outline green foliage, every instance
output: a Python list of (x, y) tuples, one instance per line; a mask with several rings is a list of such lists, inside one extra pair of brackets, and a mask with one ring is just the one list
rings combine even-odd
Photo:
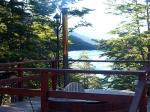
[[(57, 40), (56, 35), (54, 31), (56, 24), (52, 18), (55, 13), (59, 11), (56, 10), (61, 10), (65, 3), (66, 4), (72, 4), (81, 0), (27, 0), (0, 0), (0, 62), (10, 62), (26, 60), (44, 60), (42, 59), (49, 60), (54, 59), (56, 58), (57, 46)], [(92, 10), (86, 8), (82, 8), (84, 9), (78, 12), (77, 9), (73, 11), (71, 9), (69, 15), (73, 16), (78, 15), (78, 17), (80, 17)], [(34, 81), (30, 81), (28, 85), (30, 85), (30, 87), (38, 88), (39, 86), (39, 82)], [(38, 65), (32, 65), (35, 67), (50, 67), (42, 64)], [(60, 42), (62, 39), (62, 34), (60, 34)], [(83, 26), (87, 22), (81, 22)], [(62, 49), (60, 49), (60, 53), (62, 53)], [(31, 75), (31, 73), (27, 73), (27, 75)], [(62, 57), (62, 54), (60, 54), (60, 57)]]
[(86, 14), (87, 14), (91, 11), (94, 11), (92, 9), (84, 8), (83, 7), (81, 11), (77, 9), (76, 9), (69, 11), (69, 14), (73, 16), (77, 16), (82, 17)]
[(25, 35), (27, 30), (26, 29), (27, 25), (22, 23), (26, 23), (24, 21), (24, 19), (27, 15), (28, 14), (24, 12), (22, 6), (23, 8), (23, 6), (22, 2), (18, 2), (11, 0), (9, 2), (7, 1), (2, 1), (0, 5), (0, 24), (1, 24), (0, 27), (1, 28), (0, 32), (1, 48), (0, 46), (1, 56), (1, 61), (6, 61), (8, 59), (9, 61), (11, 56), (12, 56), (11, 60), (16, 60), (13, 58), (17, 58), (16, 57), (21, 55), (18, 53), (20, 49), (18, 48), (21, 48), (21, 44), (25, 41), (24, 35)]
[[(105, 53), (100, 56), (107, 56), (109, 60), (110, 59), (115, 60), (146, 60), (147, 58), (147, 46), (149, 46), (150, 41), (150, 37), (149, 33), (150, 29), (146, 29), (148, 25), (147, 22), (149, 23), (149, 14), (145, 13), (147, 12), (147, 7), (149, 7), (149, 4), (142, 4), (136, 0), (132, 1), (124, 0), (123, 2), (119, 2), (119, 0), (108, 0), (109, 10), (108, 8), (108, 13), (114, 14), (117, 15), (122, 16), (126, 19), (122, 21), (118, 27), (110, 32), (114, 37), (114, 38), (106, 40), (102, 40), (96, 41), (99, 43), (98, 48), (104, 52)], [(134, 88), (134, 80), (137, 79), (133, 76), (117, 76), (113, 77), (106, 77), (109, 84), (108, 86), (112, 88), (123, 89), (129, 89), (133, 90)], [(130, 70), (134, 69), (139, 69), (140, 66), (144, 66), (142, 64), (132, 63), (114, 63), (112, 67), (114, 69), (119, 69), (124, 70), (128, 69)]]
[[(23, 1), (15, 0), (1, 0), (0, 3), (0, 62), (19, 61), (21, 61), (25, 59), (50, 59), (55, 58), (56, 52), (57, 52), (56, 41), (56, 36), (53, 29), (55, 24), (51, 18), (49, 17), (57, 11), (57, 10), (62, 8), (63, 4), (71, 4), (76, 2), (78, 1), (70, 0), (66, 1), (60, 0), (51, 0), (53, 1), (45, 0), (21, 0)], [(84, 9), (78, 12), (77, 9), (73, 11), (70, 10), (70, 15), (75, 16), (74, 14), (76, 13), (76, 16), (82, 16), (92, 10), (86, 8), (82, 8)]]
[[(90, 88), (100, 88), (102, 87), (101, 83), (101, 79), (94, 74), (87, 74), (83, 73), (79, 73), (77, 74), (71, 75), (71, 80), (72, 82), (76, 81), (74, 82), (79, 82), (85, 89)], [(73, 68), (81, 69), (83, 70), (94, 69), (93, 65), (89, 62), (78, 62), (73, 64)], [(83, 52), (80, 56), (80, 58), (78, 59), (88, 60), (89, 58), (86, 52)]]
[(137, 77), (135, 76), (127, 75), (129, 76), (119, 75), (115, 75), (111, 76), (105, 76), (104, 78), (100, 80), (102, 85), (102, 88), (108, 89), (112, 89), (125, 90), (130, 90), (134, 91), (135, 89), (135, 88)]

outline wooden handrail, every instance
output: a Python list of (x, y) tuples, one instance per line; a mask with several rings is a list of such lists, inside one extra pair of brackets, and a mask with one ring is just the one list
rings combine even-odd
[[(150, 60), (134, 60), (136, 61), (132, 60), (82, 60), (78, 59), (80, 60), (70, 59), (67, 61), (80, 62), (110, 62), (110, 63), (114, 62), (127, 63), (131, 62), (138, 63), (149, 63), (150, 61)], [(36, 63), (42, 62), (46, 63), (46, 62), (61, 61), (63, 60), (30, 60), (28, 61), (16, 62), (4, 63), (0, 63), (0, 67), (8, 66), (12, 66), (20, 64)]]
[(136, 61), (132, 60), (82, 60), (78, 59), (80, 60), (70, 59), (67, 61), (80, 62), (108, 62), (112, 63), (113, 62), (126, 63), (133, 63), (131, 62), (136, 63), (149, 63), (150, 61), (150, 60), (134, 60)]
[(0, 94), (7, 94), (11, 95), (24, 96), (41, 96), (41, 90), (37, 89), (33, 89), (21, 88), (0, 88)]
[(38, 63), (42, 62), (46, 63), (47, 62), (52, 62), (56, 60), (29, 60), (31, 61), (26, 61), (18, 62), (4, 63), (0, 63), (0, 67), (6, 67), (13, 66), (21, 64), (21, 65), (31, 63)]
[(21, 70), (25, 71), (40, 72), (54, 72), (61, 73), (65, 72), (70, 73), (83, 73), (92, 74), (90, 73), (95, 74), (104, 74), (113, 75), (113, 74), (117, 75), (121, 74), (122, 75), (132, 75), (130, 74), (137, 75), (144, 74), (147, 72), (144, 70), (86, 70), (70, 69), (61, 69), (45, 68), (0, 68), (0, 71), (17, 71)]
[(27, 76), (14, 78), (9, 79), (11, 78), (7, 79), (1, 79), (0, 81), (0, 85), (4, 85), (14, 83), (25, 81), (34, 80), (40, 80), (40, 75), (35, 75), (31, 76)]

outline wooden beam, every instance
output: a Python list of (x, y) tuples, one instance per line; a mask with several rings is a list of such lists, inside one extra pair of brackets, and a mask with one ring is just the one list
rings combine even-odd
[[(19, 78), (23, 78), (23, 70), (20, 69), (23, 68), (23, 65), (22, 64), (18, 64), (17, 66), (19, 69), (17, 72), (18, 72), (18, 76)], [(22, 80), (18, 80), (17, 84), (17, 88), (23, 88), (23, 81)], [(18, 100), (21, 101), (23, 101), (23, 97), (22, 96), (18, 96)]]
[[(128, 62), (141, 63), (149, 63), (150, 62), (149, 58), (148, 60), (133, 60), (135, 61), (131, 60), (74, 60), (70, 59), (67, 61), (73, 61), (88, 62), (117, 62), (124, 63)], [(19, 64), (23, 64), (36, 63), (41, 63), (41, 62), (45, 63), (49, 62), (53, 62), (55, 60), (31, 60), (27, 61), (19, 62), (5, 63), (0, 63), (0, 67), (9, 67), (14, 66)], [(64, 61), (62, 60), (56, 60), (59, 61)]]
[[(57, 86), (57, 80), (58, 76), (56, 72), (51, 72), (50, 75), (51, 73), (50, 77), (51, 75), (52, 85), (52, 90), (56, 90)], [(56, 64), (58, 64), (57, 61), (53, 61), (55, 62), (52, 62), (52, 68), (57, 68), (60, 67)]]
[(142, 81), (144, 83), (144, 87), (142, 95), (140, 102), (139, 108), (139, 112), (147, 112), (148, 99), (147, 94), (147, 74), (143, 74), (139, 75), (139, 81)]
[(15, 95), (19, 96), (17, 95), (22, 96), (40, 96), (41, 95), (41, 91), (37, 89), (32, 89), (18, 88), (0, 88), (0, 94), (7, 94), (11, 95)]
[(15, 78), (9, 79), (4, 79), (0, 80), (0, 85), (3, 85), (15, 83), (22, 81), (36, 80), (40, 80), (40, 76), (39, 75), (36, 75), (32, 76), (27, 76)]
[(119, 63), (130, 63), (128, 62), (133, 63), (150, 63), (150, 60), (82, 60), (78, 59), (80, 60), (70, 59), (67, 61), (76, 62), (102, 62), (107, 63), (105, 62), (110, 63), (116, 63), (114, 62)]
[(81, 73), (92, 74), (90, 73), (94, 74), (98, 74), (113, 75), (120, 75), (118, 74), (123, 75), (135, 75), (146, 74), (146, 71), (144, 70), (87, 70), (71, 69), (61, 69), (45, 68), (20, 68), (22, 69), (14, 68), (0, 68), (0, 71), (8, 71), (6, 70), (11, 71), (16, 71), (21, 70), (25, 71), (40, 72), (54, 72), (61, 73), (65, 72), (70, 73)]
[[(64, 69), (68, 69), (68, 16), (67, 18), (68, 9), (66, 8), (62, 8), (62, 25), (63, 39), (63, 67)], [(69, 78), (67, 72), (64, 72), (64, 88), (69, 82)]]
[(56, 72), (54, 72), (50, 73), (54, 75), (52, 77), (51, 75), (52, 85), (52, 90), (56, 90), (57, 86), (57, 76)]
[(21, 65), (33, 63), (41, 63), (41, 62), (45, 63), (55, 61), (53, 60), (32, 60), (28, 61), (19, 62), (5, 63), (0, 63), (0, 67), (11, 67), (16, 65), (20, 65), (21, 63)]
[(47, 95), (48, 91), (48, 82), (49, 76), (48, 72), (42, 72), (41, 75), (41, 112), (48, 112), (48, 93)]

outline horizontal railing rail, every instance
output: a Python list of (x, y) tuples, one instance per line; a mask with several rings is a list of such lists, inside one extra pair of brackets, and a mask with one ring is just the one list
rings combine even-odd
[[(78, 60), (73, 59), (69, 59), (68, 61), (73, 62), (107, 62), (111, 63), (115, 62), (124, 63), (150, 63), (150, 60), (84, 60), (76, 59)], [(41, 62), (45, 63), (49, 62), (60, 61), (60, 62), (64, 60), (30, 60), (28, 61), (16, 62), (0, 63), (0, 67), (3, 66), (11, 66), (21, 64), (36, 63), (41, 63)]]
[(80, 62), (107, 62), (111, 63), (115, 62), (124, 63), (150, 63), (150, 60), (82, 60), (78, 59), (80, 60), (71, 59), (67, 61)]
[(32, 97), (37, 96), (41, 96), (41, 90), (37, 89), (33, 89), (21, 88), (0, 88), (0, 94), (7, 94), (11, 95), (24, 96), (34, 96)]
[(6, 67), (11, 66), (9, 67), (17, 65), (22, 65), (32, 63), (40, 63), (44, 62), (45, 63), (50, 62), (54, 62), (56, 60), (31, 60), (29, 61), (16, 62), (12, 62), (8, 63), (10, 62), (6, 63), (0, 63), (0, 67)]
[(105, 75), (109, 74), (107, 75), (111, 74), (109, 75), (115, 74), (115, 75), (119, 74), (124, 75), (131, 75), (131, 74), (135, 75), (144, 74), (148, 72), (144, 70), (86, 70), (70, 69), (61, 69), (45, 68), (0, 68), (0, 71), (26, 71), (37, 72), (41, 73), (39, 72), (52, 72), (61, 73), (65, 72), (70, 73), (83, 73), (92, 74), (90, 73), (95, 74), (107, 74)]
[(40, 75), (35, 75), (31, 76), (26, 76), (13, 78), (5, 79), (1, 79), (0, 82), (1, 87), (3, 85), (15, 83), (26, 81), (33, 80), (40, 80)]

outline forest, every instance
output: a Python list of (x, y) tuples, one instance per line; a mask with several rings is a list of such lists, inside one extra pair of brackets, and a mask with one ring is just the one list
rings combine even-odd
[[(105, 52), (101, 55), (103, 56), (107, 56), (109, 60), (110, 59), (115, 60), (149, 60), (148, 57), (149, 54), (148, 49), (150, 49), (150, 1), (148, 0), (143, 1), (139, 0), (125, 0), (120, 3), (120, 1), (118, 0), (108, 0), (107, 4), (108, 6), (106, 13), (111, 14), (124, 17), (124, 18), (120, 24), (114, 30), (110, 31), (110, 34), (112, 34), (114, 38), (106, 40), (97, 40), (98, 44), (99, 42), (98, 49), (103, 51)], [(128, 89), (126, 88), (134, 89), (133, 82), (134, 84), (133, 79), (135, 79), (135, 77), (127, 76), (128, 77), (120, 76), (115, 76), (113, 77), (108, 77), (111, 83), (109, 86), (113, 88), (121, 88)], [(142, 63), (117, 63), (117, 62), (112, 65), (113, 69), (126, 70), (137, 70), (146, 65)], [(123, 87), (122, 83), (123, 84), (126, 83)]]
[[(57, 23), (53, 18), (55, 13), (61, 10), (62, 7), (67, 4), (69, 9), (68, 14), (69, 17), (80, 17), (81, 21), (74, 28), (70, 28), (69, 31), (82, 26), (92, 26), (91, 24), (81, 19), (87, 14), (94, 10), (84, 7), (82, 9), (78, 9), (75, 7), (71, 7), (71, 4), (75, 4), (81, 0), (1, 0), (0, 3), (0, 63), (9, 62), (14, 62), (26, 60), (51, 60), (56, 58), (57, 50), (57, 36), (55, 32), (56, 27)], [(104, 52), (101, 56), (107, 56), (108, 60), (147, 60), (148, 56), (148, 49), (150, 49), (150, 1), (148, 0), (141, 2), (141, 0), (123, 0), (121, 3), (120, 0), (107, 0), (106, 3), (107, 6), (106, 13), (124, 17), (124, 20), (113, 30), (109, 32), (114, 37), (107, 40), (95, 40), (98, 44), (97, 49)], [(101, 88), (105, 87), (117, 89), (127, 89), (134, 90), (134, 81), (135, 77), (127, 76), (128, 77), (118, 76), (106, 77), (102, 79), (95, 76), (93, 77), (95, 82), (91, 82), (90, 77), (82, 77), (78, 75), (76, 77), (72, 77), (71, 80), (76, 80), (82, 83), (85, 88), (89, 88), (86, 83), (91, 83), (91, 88)], [(144, 65), (140, 63), (113, 63), (112, 69), (127, 70), (138, 69)], [(80, 68), (87, 69), (91, 68), (93, 66), (89, 63), (83, 63)], [(89, 59), (85, 54), (80, 58), (85, 59)], [(62, 32), (60, 32), (60, 43), (62, 40)], [(62, 57), (61, 51), (60, 53), (60, 60)], [(62, 50), (62, 46), (60, 46), (60, 50)]]

